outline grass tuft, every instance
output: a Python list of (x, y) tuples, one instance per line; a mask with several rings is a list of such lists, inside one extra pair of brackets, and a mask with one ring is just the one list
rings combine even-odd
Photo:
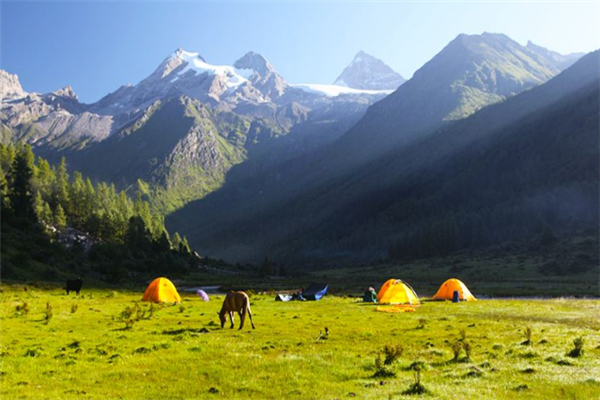
[(570, 350), (566, 355), (572, 358), (577, 358), (583, 356), (584, 352), (584, 338), (582, 337), (577, 337), (573, 342), (574, 348)]
[(27, 302), (23, 302), (22, 304), (18, 304), (16, 307), (16, 312), (20, 315), (27, 315), (29, 312), (30, 311), (29, 306)]
[(528, 326), (524, 329), (523, 334), (525, 341), (520, 344), (525, 345), (530, 346), (532, 343), (532, 330), (530, 326)]
[(44, 320), (46, 324), (50, 324), (49, 323), (53, 316), (53, 312), (52, 307), (48, 301), (46, 304), (46, 308), (44, 314)]

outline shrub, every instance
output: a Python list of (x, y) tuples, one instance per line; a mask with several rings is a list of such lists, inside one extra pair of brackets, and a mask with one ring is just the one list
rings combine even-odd
[(468, 341), (464, 341), (462, 346), (465, 352), (467, 362), (470, 362), (470, 359), (472, 347)]
[(381, 378), (382, 377), (394, 377), (397, 375), (396, 374), (391, 368), (386, 366), (380, 355), (379, 354), (375, 360), (375, 372), (373, 376)]
[(579, 357), (583, 355), (584, 351), (583, 346), (584, 348), (584, 341), (583, 337), (578, 337), (573, 341), (574, 347), (568, 354), (567, 352), (567, 356), (574, 358), (575, 358)]
[(461, 342), (457, 341), (455, 342), (454, 342), (452, 346), (452, 350), (454, 358), (453, 359), (454, 361), (458, 361), (461, 351), (463, 348), (463, 346)]
[(77, 309), (78, 309), (78, 305), (76, 304), (72, 304), (71, 307), (71, 312), (72, 314), (76, 313)]
[(387, 343), (384, 347), (383, 351), (385, 356), (384, 364), (386, 365), (390, 365), (394, 363), (397, 359), (401, 357), (404, 351), (404, 347), (403, 346), (399, 344), (395, 346), (393, 345), (387, 345)]
[[(153, 317), (155, 310), (154, 304), (150, 304), (147, 309), (142, 307), (137, 302), (132, 306), (128, 306), (119, 314), (118, 320), (123, 321), (127, 323), (129, 320), (135, 322), (144, 319), (149, 319)], [(130, 324), (133, 325), (133, 323)]]
[(427, 392), (427, 390), (421, 382), (421, 374), (423, 363), (421, 362), (413, 362), (411, 365), (414, 372), (414, 383), (410, 385), (408, 389), (401, 394), (408, 395), (418, 395), (423, 394)]

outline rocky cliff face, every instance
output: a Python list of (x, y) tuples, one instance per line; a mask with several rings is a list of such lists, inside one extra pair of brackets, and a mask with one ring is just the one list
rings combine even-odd
[(249, 79), (253, 86), (259, 90), (269, 100), (274, 101), (280, 98), (288, 87), (288, 83), (281, 77), (270, 63), (262, 56), (254, 52), (249, 52), (235, 62), (234, 67), (243, 71), (250, 71), (249, 75)]
[(23, 97), (27, 94), (22, 88), (17, 75), (9, 73), (3, 70), (0, 70), (0, 101)]

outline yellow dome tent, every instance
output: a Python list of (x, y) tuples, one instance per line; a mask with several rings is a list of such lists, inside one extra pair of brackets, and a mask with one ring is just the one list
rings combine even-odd
[(175, 287), (172, 282), (168, 279), (163, 277), (159, 277), (152, 281), (146, 290), (142, 299), (142, 301), (146, 301), (158, 303), (164, 302), (169, 303), (180, 303), (181, 299)]
[(452, 300), (454, 291), (458, 291), (459, 295), (459, 299), (462, 301), (475, 301), (476, 299), (472, 294), (464, 283), (457, 279), (453, 278), (445, 281), (440, 287), (437, 292), (432, 299), (437, 300)]
[(384, 283), (378, 293), (377, 298), (378, 303), (383, 304), (412, 304), (410, 305), (420, 304), (419, 298), (411, 286), (401, 280), (394, 279), (390, 279)]

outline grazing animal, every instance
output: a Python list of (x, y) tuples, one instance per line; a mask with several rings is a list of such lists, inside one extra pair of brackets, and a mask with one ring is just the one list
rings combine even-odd
[(231, 327), (232, 330), (234, 326), (234, 312), (238, 313), (240, 317), (240, 324), (239, 329), (242, 330), (245, 320), (245, 315), (247, 310), (253, 330), (255, 326), (253, 322), (249, 299), (246, 293), (242, 291), (238, 291), (236, 292), (230, 291), (225, 298), (220, 312), (216, 313), (219, 315), (221, 322), (221, 328), (224, 328), (226, 321), (226, 314), (230, 315)]
[(83, 278), (78, 278), (71, 280), (67, 280), (66, 285), (66, 291), (68, 296), (70, 292), (71, 291), (75, 291), (78, 296), (80, 292), (83, 284)]

